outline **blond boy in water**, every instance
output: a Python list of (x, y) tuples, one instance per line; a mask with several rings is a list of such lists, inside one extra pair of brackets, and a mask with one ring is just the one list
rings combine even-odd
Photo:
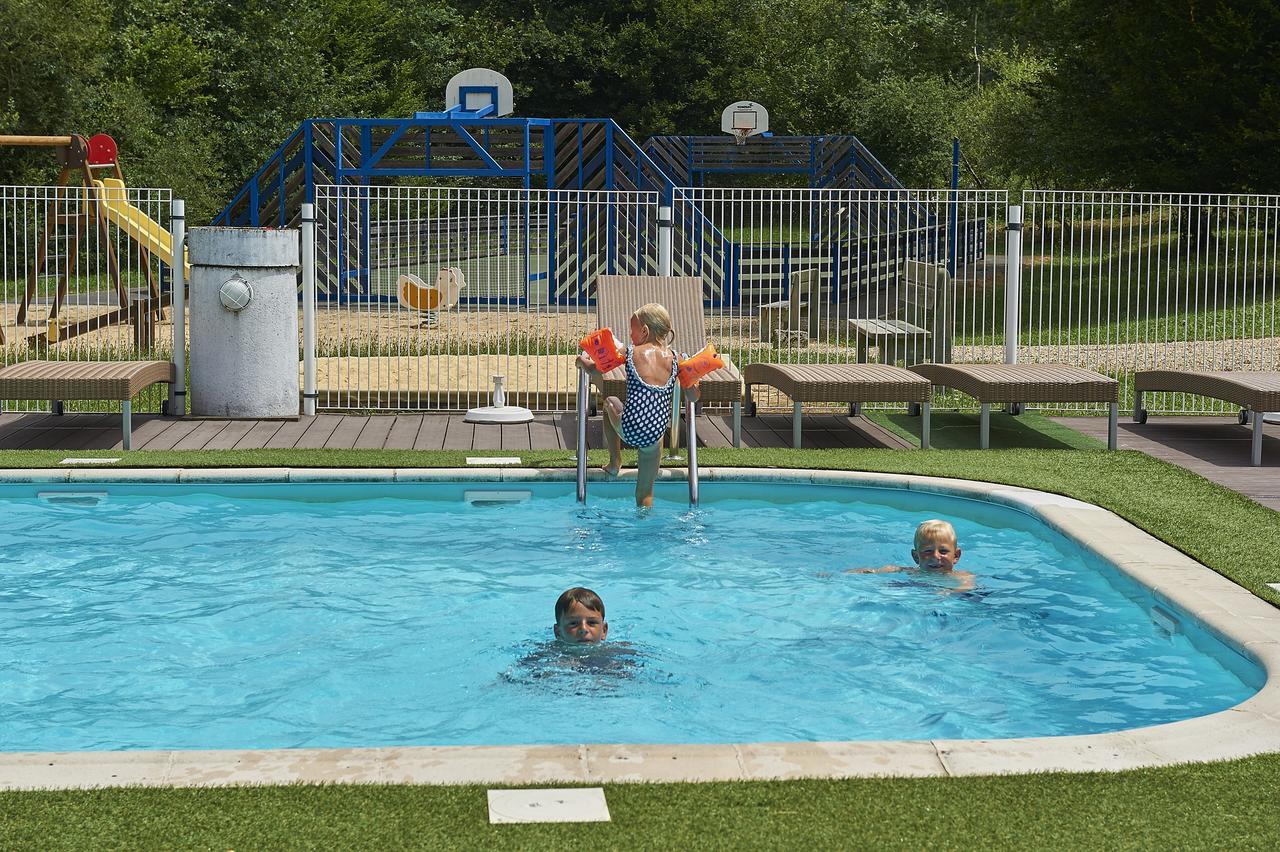
[(969, 571), (956, 570), (955, 566), (962, 555), (954, 528), (948, 521), (932, 519), (919, 523), (914, 536), (914, 546), (911, 553), (915, 566), (889, 565), (874, 569), (853, 569), (847, 573), (926, 572), (945, 576), (957, 581), (957, 585), (946, 592), (951, 593), (971, 591), (975, 586), (975, 576)]

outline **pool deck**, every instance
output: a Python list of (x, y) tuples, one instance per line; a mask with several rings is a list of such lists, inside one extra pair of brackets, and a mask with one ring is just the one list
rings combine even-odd
[[(1240, 493), (1269, 508), (1280, 511), (1280, 424), (1265, 423), (1261, 467), (1250, 466), (1251, 428), (1239, 424), (1235, 417), (1164, 417), (1152, 416), (1146, 424), (1135, 424), (1122, 417), (1118, 431), (1119, 449), (1137, 450), (1187, 469), (1223, 486)], [(1103, 417), (1070, 417), (1053, 419), (1075, 430), (1105, 442), (1107, 422)]]
[[(540, 414), (529, 424), (500, 426), (467, 424), (461, 414), (412, 414), (384, 415), (322, 414), (290, 420), (233, 420), (135, 415), (132, 450), (198, 450), (274, 448), (320, 449), (521, 450), (573, 450), (576, 440), (576, 416), (570, 413)], [(114, 414), (86, 414), (0, 413), (0, 449), (120, 449), (120, 417)], [(803, 447), (810, 448), (877, 447), (906, 448), (905, 440), (862, 417), (813, 414), (803, 417)], [(766, 414), (756, 418), (742, 417), (742, 445), (748, 447), (791, 447), (791, 416)], [(731, 417), (719, 413), (699, 416), (699, 446), (731, 447)], [(589, 420), (588, 441), (590, 448), (604, 447), (599, 417)]]
[[(0, 789), (69, 788), (130, 785), (191, 787), (308, 782), (317, 783), (517, 784), (749, 780), (888, 776), (936, 777), (1053, 771), (1110, 771), (1280, 752), (1280, 610), (1104, 509), (1066, 497), (1021, 488), (939, 478), (853, 472), (705, 468), (704, 481), (761, 481), (873, 486), (964, 497), (1014, 507), (1032, 515), (1104, 559), (1148, 589), (1166, 624), (1193, 621), (1223, 639), (1231, 650), (1261, 667), (1267, 680), (1260, 691), (1238, 705), (1217, 713), (1155, 726), (1099, 734), (1016, 739), (680, 744), (584, 744), (540, 746), (432, 746), (265, 750), (0, 753)], [(565, 481), (572, 471), (524, 469), (412, 470), (113, 470), (109, 481), (241, 480), (261, 481), (486, 479), (493, 482)], [(29, 482), (83, 481), (107, 471), (25, 471)], [(679, 471), (663, 470), (663, 478), (681, 479)], [(25, 472), (9, 471), (11, 481)]]

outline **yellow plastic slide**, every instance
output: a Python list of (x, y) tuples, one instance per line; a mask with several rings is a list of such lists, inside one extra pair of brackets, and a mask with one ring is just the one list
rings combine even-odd
[[(173, 258), (172, 235), (140, 209), (129, 202), (124, 182), (116, 177), (93, 182), (101, 194), (102, 203), (108, 219), (149, 252), (173, 268)], [(184, 280), (190, 281), (189, 262), (184, 249)]]

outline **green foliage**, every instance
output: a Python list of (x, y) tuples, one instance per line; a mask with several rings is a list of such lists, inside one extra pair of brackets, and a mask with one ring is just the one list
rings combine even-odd
[[(259, 0), (63, 0), (0, 0), (0, 133), (52, 134), (109, 132), (116, 136), (129, 183), (171, 187), (187, 200), (190, 221), (210, 218), (305, 117), (400, 116), (440, 106), (446, 80), (463, 68), (486, 65), (506, 73), (515, 85), (518, 115), (613, 117), (638, 140), (660, 133), (717, 134), (720, 109), (736, 98), (764, 102), (778, 134), (856, 133), (888, 168), (911, 186), (940, 186), (949, 179), (950, 137), (960, 137), (968, 165), (962, 183), (1017, 189), (1025, 186), (1270, 191), (1280, 177), (1280, 162), (1269, 155), (1280, 134), (1280, 60), (1271, 48), (1280, 34), (1277, 4), (1183, 3), (1129, 6), (1098, 0), (969, 0), (867, 0), (625, 0), (619, 3), (537, 0), (299, 0), (285, 5)], [(0, 155), (0, 183), (48, 183), (58, 173), (49, 149), (7, 148)]]

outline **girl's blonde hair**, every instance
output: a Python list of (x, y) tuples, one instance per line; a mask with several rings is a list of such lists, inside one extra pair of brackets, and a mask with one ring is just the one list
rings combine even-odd
[(641, 324), (648, 329), (651, 340), (669, 344), (674, 336), (670, 314), (664, 306), (658, 303), (647, 303), (639, 308), (634, 314)]

